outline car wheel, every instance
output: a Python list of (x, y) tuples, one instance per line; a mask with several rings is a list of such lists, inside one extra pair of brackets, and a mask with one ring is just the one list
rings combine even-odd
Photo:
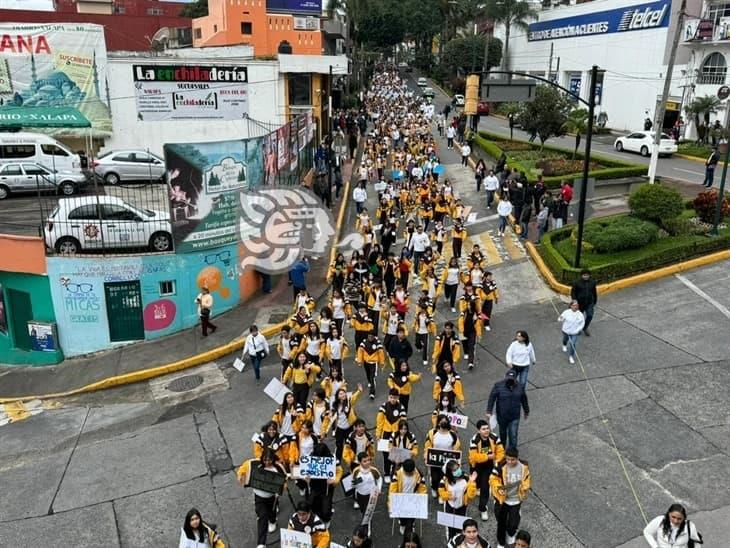
[(66, 196), (70, 196), (74, 194), (75, 192), (75, 188), (74, 184), (69, 182), (65, 182), (60, 185), (60, 190), (62, 194)]
[(80, 243), (75, 238), (69, 237), (63, 237), (58, 240), (55, 245), (55, 249), (58, 254), (69, 255), (78, 253), (81, 249)]
[(170, 234), (163, 232), (154, 233), (150, 239), (149, 246), (150, 250), (154, 252), (164, 252), (172, 250), (172, 239)]
[(647, 146), (642, 146), (640, 150), (640, 154), (645, 157), (649, 155), (649, 150)]
[(624, 147), (623, 146), (622, 142), (618, 141), (615, 145), (615, 149), (620, 152), (622, 152)]
[(0, 200), (7, 199), (10, 195), (10, 191), (8, 187), (3, 185), (0, 185)]
[(106, 184), (110, 185), (114, 185), (118, 184), (120, 180), (119, 176), (116, 173), (110, 172), (104, 176), (104, 180)]

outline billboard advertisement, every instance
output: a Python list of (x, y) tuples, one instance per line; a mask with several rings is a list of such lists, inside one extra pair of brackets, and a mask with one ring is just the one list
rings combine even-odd
[(241, 120), (248, 112), (248, 80), (247, 67), (243, 66), (136, 65), (132, 65), (138, 119), (145, 121), (188, 120)]
[(237, 242), (237, 217), (240, 192), (254, 189), (264, 182), (263, 147), (263, 136), (252, 139), (202, 143), (164, 144), (165, 161), (170, 180), (170, 197), (175, 245), (177, 253), (186, 253), (208, 249)]
[(267, 13), (307, 14), (321, 15), (323, 11), (322, 0), (266, 0)]
[[(4, 110), (13, 112), (23, 121), (31, 118), (26, 114), (36, 108), (43, 108), (46, 113), (55, 109), (73, 110), (78, 112), (78, 119), (87, 119), (96, 135), (103, 136), (111, 134), (112, 127), (106, 78), (106, 66), (107, 58), (103, 26), (98, 25), (54, 23), (50, 24), (18, 23), (4, 23), (0, 24), (0, 119)], [(89, 130), (60, 127), (45, 130), (54, 135), (87, 135)]]

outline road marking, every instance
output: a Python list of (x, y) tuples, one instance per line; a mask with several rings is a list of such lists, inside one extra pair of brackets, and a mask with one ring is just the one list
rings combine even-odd
[(506, 249), (509, 255), (511, 260), (518, 260), (524, 257), (525, 255), (524, 247), (523, 247), (517, 242), (516, 238), (513, 234), (509, 234), (504, 236), (503, 241)]
[(491, 266), (502, 263), (503, 260), (496, 246), (488, 233), (485, 232), (478, 235), (477, 242), (487, 258), (487, 264)]
[(692, 282), (683, 276), (679, 274), (675, 274), (676, 278), (680, 280), (686, 286), (713, 306), (721, 313), (727, 318), (730, 319), (730, 310), (726, 307), (714, 299), (698, 287)]
[(13, 402), (6, 404), (0, 406), (0, 427), (10, 422), (15, 422), (20, 421), (41, 413), (45, 410), (41, 400), (32, 400), (28, 402)]

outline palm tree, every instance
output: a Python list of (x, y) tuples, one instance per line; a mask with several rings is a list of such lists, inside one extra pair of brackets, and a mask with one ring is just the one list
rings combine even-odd
[(505, 71), (509, 71), (509, 60), (508, 56), (510, 35), (512, 27), (514, 26), (522, 30), (527, 31), (529, 26), (528, 21), (537, 19), (537, 13), (531, 5), (522, 0), (488, 0), (485, 11), (492, 20), (496, 23), (501, 23), (505, 29), (505, 36), (502, 60), (502, 66)]
[(571, 110), (568, 116), (565, 126), (567, 132), (571, 133), (575, 133), (576, 138), (575, 141), (575, 146), (573, 156), (573, 160), (576, 157), (580, 143), (582, 134), (587, 132), (588, 111), (583, 108)]
[(716, 112), (717, 108), (721, 103), (720, 99), (717, 96), (706, 95), (702, 97), (697, 97), (688, 105), (684, 108), (687, 114), (694, 117), (696, 123), (699, 127), (700, 121), (700, 114), (704, 118), (705, 125), (709, 125), (710, 118), (710, 114)]

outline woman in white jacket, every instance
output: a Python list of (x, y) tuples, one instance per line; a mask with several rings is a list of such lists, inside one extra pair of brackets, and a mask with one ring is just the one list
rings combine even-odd
[(575, 364), (574, 357), (576, 353), (576, 348), (578, 337), (585, 325), (585, 319), (583, 314), (579, 309), (578, 301), (574, 300), (570, 303), (570, 308), (562, 312), (557, 320), (562, 323), (562, 348), (563, 352), (568, 352), (570, 364)]
[(536, 363), (534, 347), (530, 341), (528, 333), (522, 330), (518, 330), (514, 340), (507, 349), (505, 361), (508, 368), (514, 368), (517, 374), (517, 381), (526, 388), (530, 366)]
[(512, 204), (510, 202), (508, 194), (503, 192), (501, 196), (500, 195), (500, 200), (497, 206), (497, 212), (499, 216), (499, 235), (503, 236), (507, 225), (509, 220), (509, 216), (512, 214), (513, 208)]
[(689, 543), (690, 537), (695, 543), (702, 544), (703, 542), (702, 537), (693, 523), (686, 518), (686, 510), (681, 504), (672, 504), (664, 516), (659, 516), (653, 519), (644, 529), (643, 533), (646, 541), (651, 548), (687, 548)]

